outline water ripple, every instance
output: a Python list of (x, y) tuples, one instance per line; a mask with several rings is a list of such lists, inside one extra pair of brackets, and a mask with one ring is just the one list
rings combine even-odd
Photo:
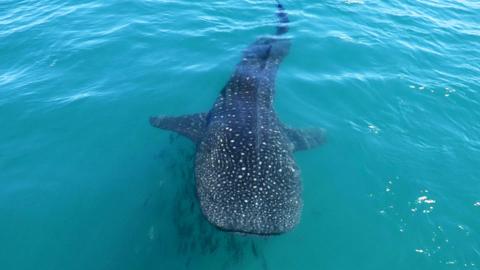
[[(0, 219), (1, 241), (8, 257), (0, 255), (0, 269), (4, 260), (23, 269), (65, 269), (75, 265), (83, 269), (106, 269), (125, 264), (125, 269), (148, 268), (183, 269), (189, 262), (194, 269), (216, 269), (216, 255), (224, 253), (201, 254), (194, 248), (177, 247), (190, 256), (188, 260), (173, 247), (178, 241), (169, 221), (179, 217), (168, 211), (173, 203), (164, 198), (176, 193), (176, 174), (190, 174), (173, 165), (159, 172), (160, 164), (153, 158), (161, 147), (182, 144), (150, 128), (146, 119), (153, 113), (180, 114), (204, 111), (209, 107), (229, 77), (245, 48), (259, 36), (273, 34), (275, 24), (274, 1), (219, 1), (154, 0), (99, 2), (38, 1), (24, 0), (0, 2), (0, 116), (3, 120), (0, 135), (0, 178), (4, 188)], [(385, 1), (353, 0), (302, 1), (284, 0), (290, 16), (291, 51), (278, 72), (275, 107), (282, 121), (297, 126), (321, 126), (327, 129), (328, 141), (321, 149), (298, 154), (305, 186), (305, 216), (297, 231), (270, 241), (265, 257), (270, 269), (368, 269), (373, 268), (476, 269), (480, 252), (477, 214), (479, 210), (480, 92), (479, 80), (480, 68), (480, 5), (479, 1), (427, 0)], [(143, 192), (157, 198), (154, 211), (144, 204)], [(232, 258), (246, 263), (238, 269), (252, 268), (256, 260)], [(85, 248), (85, 239), (90, 242), (101, 240), (98, 247)], [(158, 179), (170, 183), (157, 190)], [(27, 201), (30, 207), (13, 207)], [(185, 158), (169, 154), (168, 160)], [(43, 262), (29, 268), (29, 262)]]

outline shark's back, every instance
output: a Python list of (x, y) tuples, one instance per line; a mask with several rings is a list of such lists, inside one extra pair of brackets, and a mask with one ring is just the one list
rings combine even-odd
[(293, 147), (270, 106), (265, 106), (261, 103), (243, 99), (240, 95), (236, 97), (220, 98), (210, 113), (208, 126), (205, 135), (198, 145), (196, 161), (196, 170), (197, 192), (204, 214), (211, 223), (224, 230), (260, 234), (277, 234), (292, 229), (299, 221), (302, 204), (301, 199), (301, 184), (297, 167), (292, 157)]
[(196, 164), (197, 191), (203, 212), (211, 223), (224, 230), (260, 234), (277, 234), (291, 229), (299, 222), (301, 207), (301, 184), (297, 167), (291, 156), (293, 147), (278, 121), (273, 108), (273, 102), (275, 90), (275, 76), (281, 62), (288, 52), (290, 40), (276, 36), (259, 38), (244, 51), (242, 58), (235, 71), (221, 92), (208, 116), (205, 136), (198, 145)]

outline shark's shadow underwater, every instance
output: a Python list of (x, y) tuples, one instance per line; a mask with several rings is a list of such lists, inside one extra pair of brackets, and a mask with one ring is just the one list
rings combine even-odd
[(196, 192), (203, 214), (210, 223), (222, 230), (251, 234), (266, 235), (281, 234), (294, 228), (300, 221), (301, 211), (303, 206), (300, 173), (292, 155), (295, 151), (306, 150), (319, 145), (324, 141), (323, 129), (293, 129), (285, 126), (278, 118), (273, 108), (276, 75), (280, 64), (289, 51), (291, 39), (283, 36), (288, 30), (289, 20), (282, 4), (277, 2), (277, 14), (279, 21), (275, 35), (259, 38), (244, 51), (241, 60), (230, 79), (226, 84), (209, 112), (176, 117), (160, 116), (150, 118), (150, 123), (155, 127), (174, 131), (190, 139), (196, 144), (195, 167)]
[[(174, 187), (173, 198), (174, 202), (169, 209), (162, 208), (168, 213), (168, 220), (172, 221), (174, 231), (168, 231), (174, 233), (173, 241), (166, 242), (159, 241), (163, 248), (171, 250), (178, 256), (184, 257), (176, 267), (180, 269), (197, 269), (206, 263), (209, 268), (220, 269), (243, 269), (248, 263), (249, 267), (253, 266), (259, 269), (268, 270), (269, 266), (263, 249), (267, 243), (267, 237), (245, 237), (240, 234), (234, 234), (218, 230), (203, 217), (196, 194), (192, 172), (194, 164), (183, 160), (194, 160), (194, 154), (188, 145), (175, 143), (175, 147), (160, 150), (162, 154), (157, 157), (162, 165), (163, 175), (169, 178), (179, 179), (170, 187)], [(178, 138), (172, 134), (169, 142), (175, 142)], [(165, 215), (158, 222), (164, 222)], [(148, 205), (147, 201), (144, 206)]]

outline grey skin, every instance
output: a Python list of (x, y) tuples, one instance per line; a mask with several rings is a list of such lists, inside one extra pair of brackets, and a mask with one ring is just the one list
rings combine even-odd
[(150, 118), (150, 124), (159, 128), (174, 131), (189, 138), (196, 144), (195, 173), (197, 194), (203, 214), (209, 222), (222, 230), (249, 234), (268, 235), (285, 233), (295, 227), (300, 221), (302, 206), (302, 187), (299, 169), (293, 158), (293, 152), (314, 147), (322, 143), (324, 138), (323, 129), (291, 129), (281, 123), (275, 113), (273, 106), (275, 78), (279, 65), (289, 51), (290, 39), (281, 37), (287, 30), (288, 17), (282, 5), (277, 2), (279, 24), (275, 35), (271, 37), (263, 37), (258, 39), (244, 51), (242, 58), (235, 71), (223, 89), (209, 112), (177, 117), (159, 116)]

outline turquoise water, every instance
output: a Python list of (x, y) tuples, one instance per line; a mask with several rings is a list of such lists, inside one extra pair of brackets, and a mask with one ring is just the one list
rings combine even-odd
[(216, 231), (204, 221), (194, 196), (193, 161), (194, 145), (185, 138), (150, 127), (148, 117), (153, 114), (180, 115), (208, 110), (239, 59), (241, 51), (259, 36), (272, 33), (275, 22), (273, 1), (160, 1), (0, 1), (0, 269), (355, 269), (480, 269), (480, 124), (480, 3), (476, 1), (372, 1), (366, 0), (328, 1), (284, 0), (291, 22), (292, 49), (280, 69), (277, 80), (276, 110), (283, 122), (296, 127), (320, 126), (327, 130), (327, 143), (317, 149), (295, 154), (302, 173), (305, 205), (301, 224), (291, 233), (269, 238), (235, 235)]

